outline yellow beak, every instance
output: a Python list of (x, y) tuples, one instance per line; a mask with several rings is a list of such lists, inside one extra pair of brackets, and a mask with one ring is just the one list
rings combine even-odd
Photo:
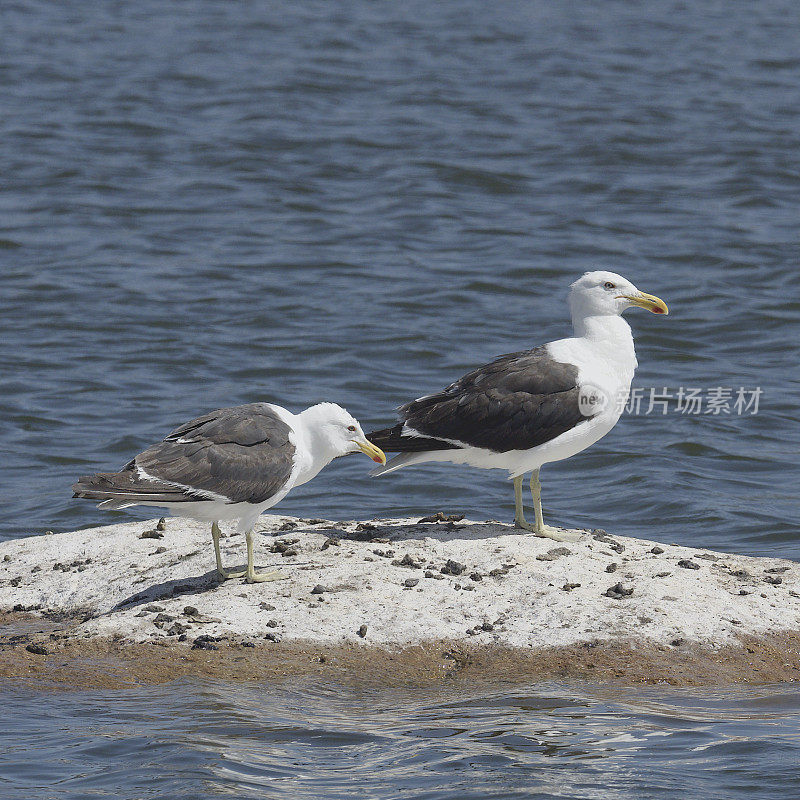
[(363, 453), (370, 457), (373, 461), (382, 465), (386, 465), (386, 455), (382, 450), (364, 438), (363, 440), (355, 440), (356, 444)]
[(644, 292), (640, 292), (635, 295), (620, 295), (616, 297), (626, 299), (634, 305), (640, 307), (644, 308), (655, 314), (662, 314), (667, 315), (669, 312), (668, 307), (664, 301), (653, 295)]

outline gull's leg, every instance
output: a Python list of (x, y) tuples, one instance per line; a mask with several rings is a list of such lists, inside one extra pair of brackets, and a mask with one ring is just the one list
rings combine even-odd
[(279, 570), (263, 573), (255, 573), (254, 564), (254, 542), (255, 530), (251, 528), (246, 534), (247, 550), (247, 559), (246, 582), (250, 583), (271, 581), (287, 579), (288, 576), (283, 575)]
[(523, 477), (521, 475), (513, 479), (515, 495), (515, 517), (514, 522), (516, 527), (532, 532), (536, 532), (536, 528), (525, 520), (522, 496), (522, 485)]
[(219, 542), (220, 536), (220, 529), (217, 520), (212, 523), (211, 533), (214, 545), (216, 562), (216, 567), (219, 575), (222, 580), (233, 578), (241, 577), (246, 574), (246, 570), (235, 572), (226, 572), (223, 568)]
[(578, 534), (555, 528), (545, 525), (543, 518), (541, 503), (541, 485), (539, 477), (539, 468), (532, 472), (530, 480), (530, 487), (535, 513), (535, 524), (532, 531), (538, 536), (564, 542), (578, 541), (580, 537)]

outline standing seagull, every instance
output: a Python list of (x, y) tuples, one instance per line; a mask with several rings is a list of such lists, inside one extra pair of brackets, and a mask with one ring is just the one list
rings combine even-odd
[[(372, 474), (382, 475), (412, 464), (441, 461), (507, 470), (515, 488), (515, 526), (561, 542), (574, 540), (575, 536), (543, 524), (539, 470), (543, 464), (568, 458), (593, 444), (615, 427), (625, 404), (637, 363), (631, 329), (620, 315), (630, 306), (639, 306), (657, 314), (668, 314), (667, 305), (658, 297), (639, 291), (630, 281), (610, 271), (588, 272), (570, 286), (569, 303), (575, 336), (504, 356), (469, 373), (438, 393), (423, 396), (400, 408), (400, 424), (368, 434), (368, 439), (384, 450), (401, 453)], [(528, 471), (536, 521), (532, 525), (525, 520), (522, 499), (522, 478)]]
[[(213, 411), (178, 427), (161, 442), (139, 454), (118, 472), (83, 477), (73, 486), (74, 496), (102, 501), (97, 508), (120, 509), (135, 505), (164, 506), (177, 515), (210, 522), (218, 573), (222, 579), (245, 576), (248, 583), (277, 579), (279, 572), (255, 574), (253, 559), (254, 526), (259, 515), (285, 497), (291, 489), (309, 481), (336, 457), (361, 451), (380, 464), (386, 464), (384, 452), (367, 440), (357, 420), (341, 407), (330, 402), (315, 405), (296, 415), (277, 405), (266, 403), (252, 403)], [(239, 532), (246, 532), (247, 570), (234, 573), (223, 571), (219, 542), (219, 520), (239, 519)]]

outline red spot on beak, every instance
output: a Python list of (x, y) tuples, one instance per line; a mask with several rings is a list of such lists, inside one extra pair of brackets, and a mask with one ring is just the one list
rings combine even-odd
[(373, 456), (372, 459), (375, 463), (382, 464), (383, 464), (383, 461), (379, 457)]

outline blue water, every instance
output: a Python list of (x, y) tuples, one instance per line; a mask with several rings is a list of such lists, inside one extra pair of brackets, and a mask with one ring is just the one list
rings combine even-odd
[[(297, 410), (323, 398), (342, 403), (368, 427), (388, 424), (398, 404), (444, 384), (493, 356), (569, 334), (564, 298), (568, 284), (587, 268), (612, 268), (670, 303), (669, 318), (629, 311), (641, 365), (634, 386), (675, 395), (681, 387), (763, 390), (758, 414), (652, 414), (626, 415), (612, 433), (587, 453), (543, 470), (545, 513), (554, 522), (746, 553), (798, 558), (800, 264), (800, 20), (795, 3), (780, 2), (437, 3), (94, 2), (13, 0), (0, 8), (0, 375), (3, 509), (0, 539), (120, 520), (70, 497), (69, 484), (88, 470), (116, 468), (180, 422), (211, 408), (261, 399)], [(515, 689), (513, 695), (475, 695), (462, 733), (448, 699), (393, 695), (359, 698), (345, 689), (288, 687), (182, 686), (166, 690), (41, 698), (8, 690), (0, 707), (11, 742), (28, 741), (0, 772), (0, 787), (9, 797), (245, 795), (264, 781), (275, 797), (414, 796), (649, 796), (768, 797), (797, 786), (796, 693), (788, 687), (711, 693), (634, 692), (601, 700), (585, 687)], [(281, 504), (284, 513), (342, 519), (457, 510), (475, 518), (511, 519), (510, 488), (501, 473), (429, 466), (370, 481), (365, 458), (337, 462)], [(586, 697), (578, 717), (562, 710), (563, 697)], [(557, 745), (536, 744), (551, 724)], [(453, 735), (408, 734), (453, 727)]]

